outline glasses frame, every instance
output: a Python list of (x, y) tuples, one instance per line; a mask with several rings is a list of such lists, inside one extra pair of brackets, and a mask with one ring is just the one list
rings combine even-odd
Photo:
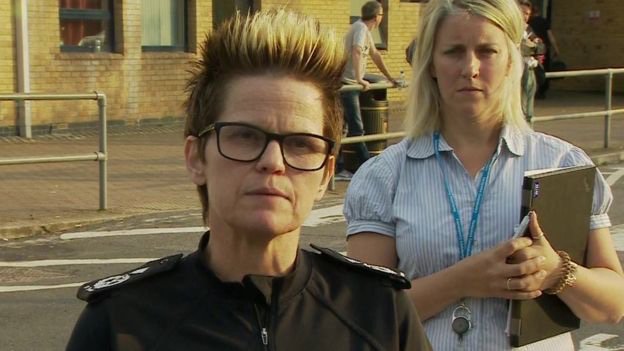
[[(261, 158), (270, 142), (274, 140), (278, 142), (283, 161), (288, 167), (301, 171), (316, 171), (321, 169), (326, 165), (335, 145), (335, 141), (324, 136), (310, 133), (296, 133), (280, 134), (268, 132), (256, 126), (250, 124), (239, 122), (214, 122), (203, 129), (198, 133), (197, 138), (207, 136), (210, 132), (215, 131), (217, 138), (217, 147), (220, 155), (225, 158), (230, 160), (247, 163), (256, 161)], [(221, 149), (220, 136), (220, 129), (227, 126), (244, 126), (258, 131), (264, 134), (266, 137), (265, 143), (257, 157), (249, 160), (242, 160), (230, 157), (224, 154)], [(329, 145), (323, 161), (319, 167), (312, 169), (308, 169), (292, 166), (287, 160), (284, 153), (283, 140), (291, 136), (309, 136), (321, 139)]]

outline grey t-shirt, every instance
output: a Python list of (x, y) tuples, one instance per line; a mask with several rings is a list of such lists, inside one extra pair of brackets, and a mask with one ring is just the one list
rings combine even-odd
[(367, 61), (371, 47), (374, 43), (372, 35), (370, 31), (361, 19), (352, 24), (348, 32), (345, 37), (345, 48), (348, 58), (343, 75), (343, 81), (347, 83), (356, 84), (357, 80), (355, 76), (355, 70), (353, 65), (353, 61), (351, 53), (354, 46), (358, 46), (362, 48), (361, 67), (362, 77), (365, 73)]

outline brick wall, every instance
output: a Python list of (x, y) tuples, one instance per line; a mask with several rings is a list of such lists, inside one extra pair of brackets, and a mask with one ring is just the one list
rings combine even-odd
[[(13, 5), (13, 1), (2, 1), (0, 4), (0, 48), (2, 48), (0, 51), (0, 93), (13, 93), (17, 86), (15, 71), (16, 54), (15, 49), (14, 21), (13, 16), (14, 10)], [(0, 127), (4, 125), (9, 125), (13, 126), (15, 123), (15, 103), (7, 101), (0, 101)]]
[[(191, 0), (189, 6), (189, 52), (141, 52), (141, 0), (115, 0), (115, 49), (113, 53), (100, 52), (94, 53), (60, 52), (59, 15), (58, 2), (46, 0), (30, 0), (29, 5), (29, 20), (31, 91), (35, 93), (82, 93), (96, 90), (105, 93), (108, 99), (108, 119), (112, 121), (122, 121), (127, 125), (133, 125), (150, 118), (179, 117), (183, 115), (182, 105), (189, 61), (194, 59), (198, 44), (212, 27), (212, 0)], [(97, 119), (97, 107), (94, 101), (74, 101), (70, 102), (32, 102), (32, 121), (35, 134), (68, 127), (75, 128), (84, 124), (93, 125)], [(388, 31), (388, 50), (382, 53), (392, 73), (398, 77), (400, 69), (409, 74), (409, 68), (404, 59), (404, 49), (415, 30), (416, 21), (421, 5), (390, 0), (387, 11)], [(263, 9), (282, 6), (286, 6), (317, 17), (323, 26), (333, 26), (342, 37), (349, 28), (349, 2), (330, 0), (265, 0), (260, 2)], [(1, 91), (8, 93), (15, 91), (15, 62), (14, 49), (0, 53), (0, 63)], [(11, 9), (12, 2), (0, 2), (1, 26), (6, 26), (0, 41), (8, 43), (3, 47), (14, 48)], [(0, 128), (13, 126), (15, 122), (14, 107), (5, 103), (0, 111)], [(402, 93), (390, 90), (389, 97), (396, 107), (401, 105)], [(376, 67), (370, 62), (369, 72), (378, 73)]]
[[(116, 25), (116, 47), (114, 53), (69, 53), (60, 51), (59, 16), (58, 1), (29, 0), (29, 11), (31, 91), (45, 93), (80, 93), (99, 90), (108, 96), (108, 118), (133, 125), (152, 118), (183, 117), (184, 88), (190, 61), (194, 59), (198, 44), (212, 27), (212, 0), (189, 0), (189, 52), (141, 52), (141, 0), (114, 0)], [(571, 69), (582, 69), (623, 66), (621, 58), (624, 54), (624, 26), (617, 20), (624, 6), (621, 0), (587, 0), (568, 7), (566, 0), (553, 0), (553, 29), (559, 41), (563, 58)], [(411, 70), (405, 59), (405, 48), (416, 33), (418, 21), (424, 4), (388, 0), (385, 19), (388, 24), (388, 48), (381, 52), (391, 72), (397, 78), (401, 70), (410, 78)], [(79, 102), (32, 102), (32, 122), (42, 131), (95, 122), (97, 118), (96, 104), (91, 101)], [(349, 28), (349, 0), (261, 0), (262, 9), (280, 6), (286, 6), (317, 17), (323, 26), (333, 26), (341, 37)], [(9, 49), (0, 51), (0, 93), (13, 93), (16, 88), (16, 67), (12, 1), (0, 1), (0, 47)], [(604, 86), (603, 78), (567, 78), (552, 83), (558, 89), (599, 90)], [(13, 103), (0, 103), (0, 131), (11, 130), (15, 123), (15, 109)], [(388, 93), (391, 109), (403, 109), (405, 91), (391, 89)], [(623, 92), (624, 74), (616, 77), (615, 88)], [(368, 73), (379, 73), (373, 63), (369, 61)], [(600, 11), (599, 18), (589, 18), (590, 11)]]
[[(388, 21), (388, 49), (381, 51), (385, 62), (391, 72), (397, 79), (402, 70), (409, 80), (411, 69), (405, 58), (405, 49), (416, 32), (420, 11), (424, 5), (419, 3), (408, 3), (397, 0), (389, 0), (384, 21)], [(307, 14), (317, 17), (322, 25), (333, 27), (340, 36), (344, 36), (349, 29), (349, 12), (350, 8), (348, 0), (341, 1), (327, 0), (292, 1), (276, 0), (266, 0), (262, 2), (262, 8), (278, 7), (288, 3), (288, 7)], [(403, 109), (405, 92), (394, 89), (389, 89), (388, 94), (391, 109)], [(367, 73), (381, 74), (370, 58), (367, 67)]]
[[(29, 5), (29, 29), (31, 92), (36, 93), (84, 93), (97, 90), (106, 94), (108, 99), (107, 111), (109, 121), (119, 120), (131, 125), (149, 118), (179, 117), (183, 115), (182, 104), (184, 97), (184, 87), (188, 74), (189, 61), (194, 59), (198, 35), (201, 39), (212, 26), (212, 2), (190, 0), (189, 11), (190, 20), (197, 30), (192, 30), (189, 36), (190, 52), (141, 52), (141, 0), (115, 0), (115, 19), (124, 19), (116, 24), (116, 47), (113, 53), (102, 52), (96, 53), (61, 52), (60, 45), (58, 2), (46, 0), (30, 0)], [(32, 102), (32, 113), (33, 133), (40, 133), (57, 128), (84, 124), (91, 125), (97, 120), (97, 104), (93, 101), (72, 101), (68, 102)], [(10, 57), (14, 52), (11, 2), (0, 2), (0, 26), (9, 26), (8, 30), (1, 30), (0, 44), (9, 41), (5, 46), (13, 49), (0, 53), (0, 76), (9, 78), (0, 80), (0, 92), (7, 93), (15, 92), (14, 58)], [(0, 111), (0, 127), (15, 125), (14, 117), (6, 117), (10, 113), (3, 107)]]
[[(552, 0), (552, 29), (557, 39), (562, 58), (570, 69), (624, 68), (624, 23), (622, 19), (624, 4), (621, 0), (595, 0), (575, 1), (572, 7), (569, 0)], [(580, 78), (566, 78), (553, 82), (553, 87), (561, 89), (574, 90), (604, 90), (604, 77), (582, 77)], [(619, 92), (624, 92), (624, 74), (614, 75), (614, 89)]]
[[(128, 124), (133, 124), (143, 119), (153, 117), (182, 116), (181, 106), (184, 84), (187, 74), (184, 69), (188, 61), (194, 58), (194, 54), (178, 52), (141, 52), (141, 0), (116, 1), (115, 18), (124, 20), (116, 24), (116, 53), (89, 53), (61, 52), (59, 46), (59, 27), (58, 2), (43, 0), (30, 1), (31, 88), (32, 92), (77, 93), (97, 90), (106, 94), (108, 99), (108, 119), (113, 120), (123, 120)], [(96, 105), (93, 101), (75, 102), (39, 102), (33, 106), (32, 115), (33, 125), (66, 126), (68, 122), (93, 122), (98, 118)], [(197, 13), (193, 6), (189, 12)]]
[[(406, 62), (405, 55), (405, 49), (409, 44), (412, 38), (416, 37), (421, 10), (425, 5), (421, 3), (415, 3), (401, 2), (398, 0), (390, 0), (388, 13), (387, 17), (389, 37), (388, 42), (388, 50), (384, 55), (384, 59), (390, 70), (390, 72), (398, 78), (400, 71), (404, 71), (407, 81), (411, 77), (412, 71), (410, 65)], [(404, 104), (405, 92), (394, 89), (390, 89), (388, 94), (391, 102), (391, 109), (400, 109), (404, 108)]]

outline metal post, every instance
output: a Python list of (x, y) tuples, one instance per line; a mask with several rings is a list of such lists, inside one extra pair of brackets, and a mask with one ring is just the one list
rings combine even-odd
[(100, 126), (99, 131), (99, 151), (102, 156), (99, 160), (99, 180), (100, 184), (99, 191), (99, 210), (107, 210), (107, 132), (106, 109), (107, 102), (106, 95), (96, 92), (98, 104), (98, 110)]
[(84, 94), (31, 94), (27, 93), (5, 94), (0, 94), (0, 101), (23, 101), (36, 100), (40, 101), (45, 100), (59, 101), (64, 100), (97, 100), (98, 104), (99, 124), (99, 151), (89, 154), (59, 156), (15, 158), (0, 158), (0, 166), (7, 165), (43, 163), (71, 162), (82, 161), (99, 161), (99, 210), (107, 210), (107, 124), (106, 107), (107, 103), (106, 94), (95, 92)]
[(604, 147), (605, 149), (609, 147), (610, 138), (611, 122), (612, 95), (613, 81), (613, 70), (609, 69), (606, 76), (605, 97), (605, 110), (608, 112), (605, 116), (604, 142)]
[[(28, 0), (14, 0), (15, 12), (15, 31), (17, 75), (17, 89), (19, 93), (30, 93), (30, 70), (29, 49), (28, 38), (29, 40), (28, 21)], [(19, 135), (26, 138), (32, 138), (32, 133), (31, 128), (32, 124), (31, 117), (31, 103), (27, 100), (16, 100), (18, 127)]]

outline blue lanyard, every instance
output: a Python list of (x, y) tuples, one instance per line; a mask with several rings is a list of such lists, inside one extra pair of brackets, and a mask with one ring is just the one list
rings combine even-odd
[(472, 214), (468, 236), (464, 242), (464, 234), (460, 216), (455, 199), (451, 191), (443, 163), (440, 157), (439, 147), (440, 141), (440, 134), (436, 131), (433, 135), (433, 143), (435, 156), (443, 175), (444, 184), (451, 210), (454, 220), (456, 229), (456, 233), (459, 251), (459, 259), (461, 260), (471, 255), (474, 244), (474, 240), (478, 219), (486, 184), (487, 184), (494, 157), (490, 158), (483, 170), (478, 187), (477, 194)]

